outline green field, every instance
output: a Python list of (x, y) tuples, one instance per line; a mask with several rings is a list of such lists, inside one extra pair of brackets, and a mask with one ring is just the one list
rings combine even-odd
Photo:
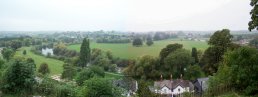
[[(208, 46), (206, 42), (197, 41), (193, 41), (183, 40), (184, 41), (176, 40), (162, 40), (160, 41), (154, 41), (154, 45), (150, 46), (144, 45), (141, 47), (133, 47), (131, 43), (123, 44), (115, 44), (99, 43), (91, 42), (90, 45), (91, 48), (97, 48), (101, 49), (105, 51), (111, 51), (115, 57), (125, 58), (126, 59), (130, 58), (130, 59), (139, 57), (145, 55), (147, 55), (158, 56), (161, 49), (165, 47), (167, 46), (165, 45), (176, 43), (183, 44), (183, 47), (186, 49), (190, 50), (193, 48), (191, 47), (196, 47), (196, 48), (201, 50), (205, 50)], [(68, 48), (74, 50), (79, 51), (81, 44), (74, 44), (76, 45), (72, 45), (68, 46)]]
[[(50, 75), (52, 75), (61, 74), (63, 71), (63, 66), (64, 62), (59, 60), (48, 58), (47, 58), (43, 56), (37, 55), (30, 51), (30, 48), (32, 47), (23, 47), (19, 49), (18, 48), (18, 52), (17, 50), (15, 56), (19, 56), (27, 58), (33, 58), (36, 64), (36, 67), (39, 68), (40, 64), (44, 62), (46, 62), (48, 65), (50, 69)], [(22, 54), (23, 50), (26, 50), (27, 52), (27, 54), (25, 55)]]

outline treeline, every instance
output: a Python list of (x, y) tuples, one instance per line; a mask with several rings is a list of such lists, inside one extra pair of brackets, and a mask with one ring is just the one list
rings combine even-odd
[(153, 37), (153, 40), (157, 41), (158, 40), (163, 40), (171, 38), (177, 38), (178, 37), (177, 34), (170, 33), (162, 32), (156, 32)]
[(95, 41), (98, 43), (130, 43), (130, 39), (125, 38), (124, 40), (124, 38), (118, 39), (112, 39), (104, 38), (100, 38)]

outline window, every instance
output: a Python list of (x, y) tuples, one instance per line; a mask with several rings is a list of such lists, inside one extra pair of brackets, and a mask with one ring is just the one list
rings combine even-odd
[(180, 92), (180, 89), (177, 90)]

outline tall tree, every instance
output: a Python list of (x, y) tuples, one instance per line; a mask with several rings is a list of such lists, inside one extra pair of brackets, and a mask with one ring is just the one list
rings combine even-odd
[(210, 41), (209, 39), (208, 44), (211, 46), (205, 51), (200, 63), (203, 67), (204, 66), (203, 68), (206, 74), (212, 75), (213, 73), (217, 72), (218, 67), (218, 63), (222, 60), (222, 57), (227, 50), (232, 47), (232, 43), (231, 41), (233, 37), (230, 33), (230, 30), (226, 29), (221, 30), (217, 31), (210, 37)]
[(251, 0), (251, 3), (250, 4), (253, 8), (250, 13), (251, 17), (251, 21), (248, 23), (249, 27), (249, 29), (248, 27), (249, 31), (253, 30), (254, 29), (258, 30), (257, 25), (258, 27), (258, 16), (257, 18), (258, 12), (258, 5), (257, 4), (258, 0)]
[(161, 50), (160, 55), (160, 60), (161, 64), (165, 63), (163, 62), (165, 57), (166, 57), (172, 52), (173, 52), (178, 49), (180, 49), (184, 46), (182, 44), (178, 44), (177, 43), (173, 44), (170, 44), (166, 46), (166, 47)]
[(135, 46), (142, 46), (142, 39), (140, 38), (135, 38), (133, 41), (132, 45)]
[(78, 64), (82, 67), (86, 67), (87, 65), (90, 61), (90, 50), (91, 52), (90, 47), (89, 39), (85, 38), (84, 37), (80, 50), (80, 64)]
[(198, 63), (199, 61), (197, 50), (194, 46), (192, 49), (192, 56), (195, 60), (195, 63)]
[(147, 39), (146, 43), (149, 47), (150, 46), (153, 44), (152, 38), (149, 34), (147, 38), (146, 41)]
[(170, 74), (173, 73), (171, 74), (175, 75), (175, 77), (179, 78), (181, 74), (185, 74), (184, 73), (185, 68), (193, 62), (193, 58), (191, 56), (190, 51), (183, 49), (178, 49), (172, 53), (169, 54), (164, 60), (164, 65), (162, 69), (164, 70), (162, 71), (167, 71), (167, 75), (166, 75), (167, 77), (169, 73)]

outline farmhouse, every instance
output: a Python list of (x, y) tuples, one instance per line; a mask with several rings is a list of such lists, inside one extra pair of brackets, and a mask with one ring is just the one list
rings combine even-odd
[(181, 76), (181, 79), (178, 79), (172, 80), (172, 76), (170, 80), (164, 80), (156, 81), (155, 80), (154, 85), (153, 87), (149, 87), (152, 92), (164, 95), (177, 95), (181, 94), (185, 92), (193, 92), (194, 90), (194, 86), (191, 82), (187, 80), (183, 80)]

